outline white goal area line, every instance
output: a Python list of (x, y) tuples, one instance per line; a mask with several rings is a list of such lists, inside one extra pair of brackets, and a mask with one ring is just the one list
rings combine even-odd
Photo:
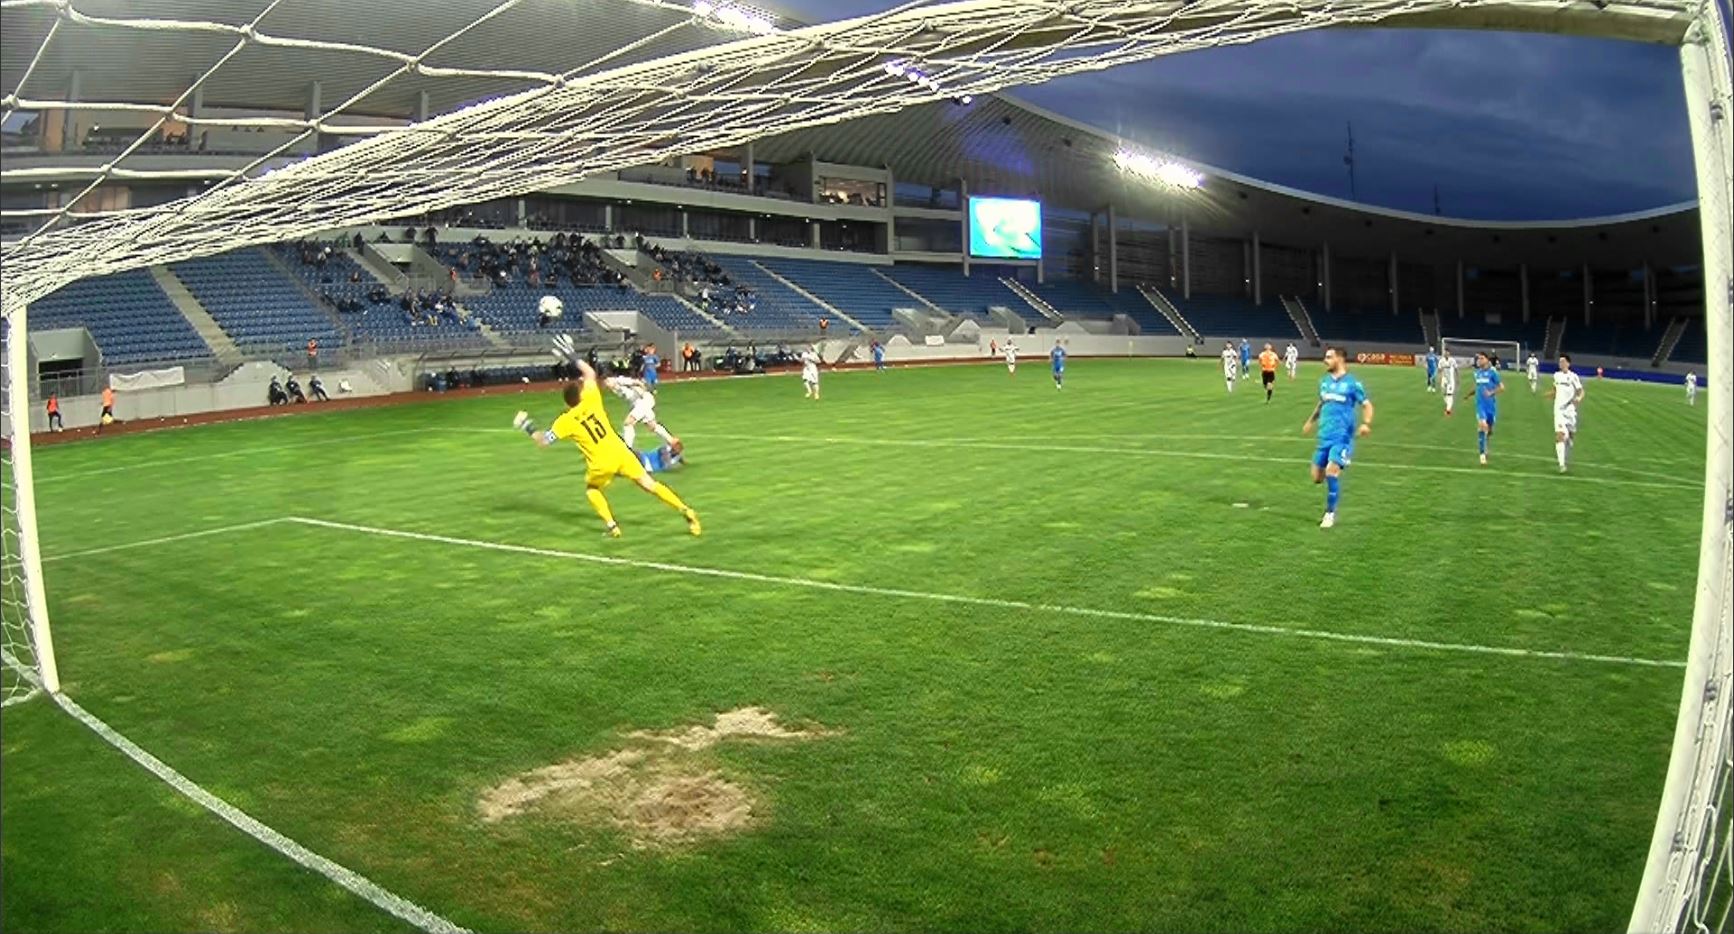
[(294, 516), (283, 521), (332, 530), (610, 566), (890, 598), (924, 601), (1100, 619), (1106, 619), (1417, 650), (1674, 669), (1685, 668), (1684, 661), (1380, 636), (1054, 604), (832, 582), (806, 578), (646, 560), (473, 539)]

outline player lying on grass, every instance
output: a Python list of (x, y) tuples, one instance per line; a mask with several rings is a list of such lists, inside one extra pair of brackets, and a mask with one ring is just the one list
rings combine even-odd
[(621, 532), (602, 490), (617, 476), (623, 476), (683, 515), (693, 536), (701, 535), (700, 517), (669, 488), (653, 478), (637, 454), (627, 446), (611, 428), (604, 408), (597, 374), (589, 364), (574, 353), (570, 358), (580, 375), (580, 381), (565, 386), (564, 398), (567, 408), (547, 431), (539, 432), (525, 411), (516, 413), (512, 424), (544, 448), (562, 440), (571, 440), (586, 459), (586, 498), (605, 524), (605, 534), (612, 538), (620, 538)]
[[(1311, 474), (1314, 484), (1325, 483), (1327, 488), (1326, 509), (1319, 527), (1328, 529), (1334, 526), (1336, 509), (1340, 496), (1340, 474), (1351, 465), (1355, 438), (1370, 434), (1374, 408), (1358, 378), (1348, 373), (1346, 355), (1339, 347), (1327, 347), (1325, 354), (1326, 374), (1320, 379), (1317, 405), (1302, 427), (1303, 434), (1311, 433), (1316, 424), (1318, 431), (1318, 444), (1311, 466)], [(1364, 409), (1361, 424), (1356, 428), (1355, 416), (1357, 408)]]
[(633, 451), (641, 463), (649, 473), (660, 473), (685, 465), (683, 445), (678, 441), (669, 444), (663, 445), (652, 451)]

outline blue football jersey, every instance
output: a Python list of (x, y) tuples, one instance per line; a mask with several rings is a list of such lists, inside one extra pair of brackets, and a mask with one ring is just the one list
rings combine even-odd
[(1335, 376), (1328, 373), (1320, 379), (1319, 388), (1320, 409), (1318, 419), (1318, 436), (1321, 442), (1354, 438), (1356, 429), (1356, 409), (1369, 400), (1365, 388), (1358, 378), (1351, 373)]
[(1474, 379), (1476, 386), (1476, 399), (1478, 407), (1489, 409), (1496, 409), (1497, 397), (1489, 394), (1496, 391), (1501, 384), (1501, 377), (1496, 368), (1476, 368), (1474, 372)]

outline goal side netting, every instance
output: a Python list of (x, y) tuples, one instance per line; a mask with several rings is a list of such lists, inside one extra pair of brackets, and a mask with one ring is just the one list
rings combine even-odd
[(0, 576), (0, 704), (9, 705), (26, 700), (43, 690), (58, 691), (59, 683), (50, 633), (36, 526), (30, 452), (30, 368), (23, 310), (0, 317), (0, 460)]
[(1734, 394), (1729, 391), (1734, 382), (1734, 84), (1727, 27), (1717, 2), (1704, 2), (1680, 49), (1683, 81), (1693, 139), (1703, 243), (1709, 401), (1704, 503), (1696, 599), (1675, 735), (1651, 844), (1629, 926), (1630, 932), (1729, 932), (1734, 895), (1734, 803), (1729, 794), (1734, 765), (1734, 592)]
[(1521, 366), (1524, 358), (1524, 349), (1520, 342), (1449, 337), (1441, 337), (1441, 353), (1456, 359), (1461, 366), (1467, 367), (1473, 365), (1476, 354), (1487, 353), (1498, 363), (1499, 368), (1513, 369)]

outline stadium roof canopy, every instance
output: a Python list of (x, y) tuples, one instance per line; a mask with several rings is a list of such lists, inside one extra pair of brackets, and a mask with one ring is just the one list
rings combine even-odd
[[(5, 248), (8, 305), (67, 280), (492, 197), (518, 196), (618, 168), (757, 140), (761, 160), (803, 156), (894, 166), (903, 179), (942, 183), (962, 174), (975, 190), (1034, 191), (1053, 204), (1085, 210), (1112, 201), (1128, 216), (1173, 217), (1173, 197), (1131, 186), (1112, 171), (1113, 138), (990, 92), (1152, 57), (1319, 28), (1366, 25), (1549, 31), (1678, 44), (1694, 22), (1697, 0), (1295, 0), (1280, 5), (1244, 0), (962, 0), (908, 5), (849, 21), (761, 30), (723, 18), (733, 0), (7, 0), (0, 16), (0, 87), (8, 114), (72, 104), (95, 111), (125, 108), (199, 125), (230, 119), (330, 140), (363, 137), (293, 164), (256, 162), (195, 199), (105, 213), (94, 193), (103, 182), (176, 176), (137, 164), (138, 144), (81, 176), (82, 192), (44, 218), (46, 227)], [(1486, 235), (1493, 255), (1492, 224), (1452, 222), (1348, 205), (1213, 171), (1189, 216), (1201, 231), (1260, 231), (1271, 241), (1314, 241), (1323, 222), (1345, 237), (1354, 219), (1381, 250), (1438, 237)], [(919, 88), (883, 67), (904, 60), (938, 76)], [(1615, 225), (1634, 230), (1691, 226), (1644, 216)], [(39, 168), (8, 168), (0, 180), (23, 181)], [(1576, 262), (1594, 258), (1554, 233)], [(208, 112), (227, 108), (255, 111), (238, 117)], [(974, 94), (971, 107), (950, 102)]]

